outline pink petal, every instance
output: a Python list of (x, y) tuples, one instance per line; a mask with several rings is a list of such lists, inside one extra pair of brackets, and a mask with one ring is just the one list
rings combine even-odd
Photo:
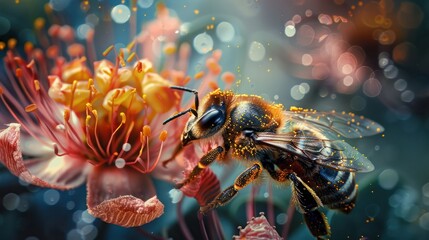
[(164, 205), (157, 199), (154, 187), (148, 175), (142, 174), (130, 168), (119, 169), (115, 167), (98, 167), (90, 174), (87, 185), (88, 195), (87, 200), (88, 212), (94, 216), (106, 222), (116, 224), (125, 227), (131, 227), (140, 226), (153, 220), (163, 214), (164, 209)]
[(264, 215), (260, 215), (262, 216), (254, 218), (248, 222), (246, 227), (244, 229), (240, 229), (239, 236), (235, 236), (232, 238), (237, 239), (274, 239), (279, 240), (277, 239), (282, 239), (277, 232), (268, 222)]
[(20, 125), (13, 123), (8, 125), (8, 128), (0, 132), (0, 161), (9, 169), (11, 173), (19, 177), (25, 181), (38, 186), (64, 190), (76, 187), (82, 184), (85, 180), (88, 172), (90, 168), (84, 159), (79, 159), (66, 156), (61, 157), (55, 156), (49, 159), (41, 159), (24, 161), (20, 147)]

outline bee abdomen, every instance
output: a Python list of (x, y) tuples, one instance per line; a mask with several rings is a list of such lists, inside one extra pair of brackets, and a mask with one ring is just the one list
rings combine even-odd
[(336, 209), (340, 210), (344, 212), (349, 212), (353, 209), (357, 191), (357, 186), (355, 182), (355, 177), (354, 173), (349, 172), (337, 171), (330, 169), (322, 169), (317, 175), (319, 176), (313, 176), (313, 178), (317, 179), (317, 187), (313, 188), (321, 200), (324, 205), (332, 209)]

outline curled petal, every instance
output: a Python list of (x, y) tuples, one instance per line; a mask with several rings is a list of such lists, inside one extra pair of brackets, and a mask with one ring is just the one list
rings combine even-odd
[(98, 205), (93, 208), (89, 208), (88, 212), (106, 222), (116, 224), (125, 227), (131, 227), (140, 226), (151, 221), (156, 218), (163, 214), (164, 209), (164, 205), (155, 196), (146, 201), (140, 199), (130, 195), (125, 195), (127, 196), (122, 196), (112, 199), (104, 201)]
[(119, 169), (114, 167), (100, 167), (95, 169), (89, 176), (87, 185), (88, 191), (87, 200), (88, 212), (106, 222), (116, 224), (125, 227), (133, 227), (142, 225), (149, 222), (162, 215), (164, 210), (164, 205), (157, 199), (154, 187), (149, 177), (130, 168)]
[(41, 159), (24, 161), (20, 147), (20, 125), (13, 123), (9, 124), (8, 128), (0, 132), (0, 160), (10, 171), (12, 173), (25, 181), (38, 186), (65, 190), (73, 188), (78, 186), (84, 182), (89, 171), (90, 167), (85, 161), (85, 159), (72, 158), (67, 156), (59, 157), (56, 156), (50, 159)]
[(275, 239), (277, 240), (282, 239), (274, 228), (268, 222), (264, 215), (260, 215), (262, 216), (254, 218), (248, 222), (246, 227), (244, 229), (238, 228), (240, 229), (239, 236), (235, 236), (232, 238), (237, 239), (262, 239), (260, 240), (267, 239)]

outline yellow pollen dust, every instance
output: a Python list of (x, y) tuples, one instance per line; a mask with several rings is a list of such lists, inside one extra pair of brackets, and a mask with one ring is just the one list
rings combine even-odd
[(194, 12), (195, 15), (197, 15), (201, 12), (197, 9), (195, 9)]

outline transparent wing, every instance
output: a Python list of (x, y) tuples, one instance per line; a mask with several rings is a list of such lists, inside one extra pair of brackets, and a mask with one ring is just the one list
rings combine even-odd
[(281, 149), (293, 155), (298, 156), (300, 160), (334, 169), (339, 171), (358, 172), (369, 172), (374, 170), (374, 165), (362, 154), (343, 140), (331, 140), (308, 136), (298, 136), (294, 133), (284, 133), (280, 134), (264, 132), (256, 133), (255, 140)]
[(292, 121), (296, 123), (305, 123), (318, 127), (325, 133), (329, 133), (337, 135), (341, 135), (347, 138), (360, 138), (377, 134), (381, 133), (385, 130), (381, 125), (373, 121), (362, 116), (359, 116), (352, 113), (348, 113), (344, 112), (340, 113), (334, 112), (324, 112), (310, 111), (299, 109), (298, 110), (288, 111), (284, 112), (287, 121)]

